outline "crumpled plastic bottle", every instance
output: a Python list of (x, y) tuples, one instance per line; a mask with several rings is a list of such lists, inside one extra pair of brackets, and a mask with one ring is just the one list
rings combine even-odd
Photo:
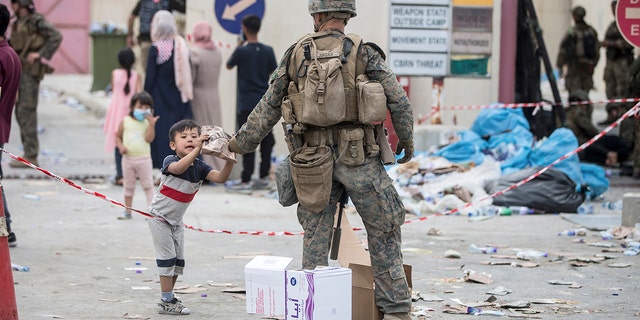
[(517, 252), (516, 256), (518, 259), (525, 260), (536, 259), (543, 258), (548, 256), (548, 254), (544, 252), (533, 250), (522, 250)]
[(27, 272), (31, 269), (27, 266), (23, 266), (16, 264), (12, 263), (11, 266), (12, 266), (12, 270), (26, 272)]
[(495, 247), (489, 247), (487, 246), (483, 247), (479, 247), (474, 244), (471, 244), (469, 247), (469, 252), (474, 253), (481, 253), (486, 254), (491, 253), (495, 253), (497, 252), (497, 248)]

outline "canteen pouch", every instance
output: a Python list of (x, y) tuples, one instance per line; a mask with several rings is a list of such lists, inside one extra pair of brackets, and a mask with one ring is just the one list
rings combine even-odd
[(320, 213), (329, 203), (332, 185), (333, 163), (333, 153), (330, 147), (326, 146), (310, 147), (305, 146), (294, 151), (290, 156), (290, 168), (295, 189), (298, 200), (301, 205), (310, 211)]
[(384, 93), (384, 89), (378, 81), (371, 81), (367, 79), (365, 75), (359, 75), (356, 82), (357, 92), (358, 118), (360, 122), (364, 124), (370, 124), (382, 122), (386, 119), (387, 115), (386, 97)]
[(292, 205), (298, 202), (298, 200), (295, 188), (293, 181), (292, 176), (290, 165), (290, 156), (288, 155), (285, 159), (278, 164), (275, 169), (276, 184), (278, 195), (278, 201), (283, 207), (287, 207)]
[(338, 156), (337, 160), (338, 162), (347, 166), (358, 166), (363, 164), (365, 159), (364, 146), (364, 130), (361, 128), (344, 128), (339, 131), (340, 139), (338, 143)]

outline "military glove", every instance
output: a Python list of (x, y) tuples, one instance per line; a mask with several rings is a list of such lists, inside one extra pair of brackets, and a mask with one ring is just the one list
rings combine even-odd
[(404, 156), (400, 159), (397, 162), (401, 164), (407, 162), (412, 159), (413, 153), (414, 151), (413, 140), (405, 141), (400, 140), (397, 145), (396, 150), (396, 155), (400, 155), (404, 149)]
[(239, 154), (244, 154), (240, 148), (239, 147), (236, 140), (235, 136), (231, 138), (228, 143), (228, 147), (229, 151)]

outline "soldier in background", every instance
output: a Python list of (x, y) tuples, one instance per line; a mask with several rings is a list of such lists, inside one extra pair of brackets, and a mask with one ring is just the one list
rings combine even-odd
[(566, 89), (570, 94), (577, 90), (581, 90), (588, 93), (593, 87), (593, 71), (600, 57), (599, 50), (600, 46), (596, 30), (585, 22), (584, 18), (586, 14), (586, 10), (582, 6), (577, 6), (572, 11), (572, 16), (575, 24), (569, 28), (561, 42), (556, 64), (561, 73), (561, 77), (565, 79), (565, 85)]
[[(611, 1), (611, 7), (614, 19), (606, 30), (604, 39), (601, 43), (602, 47), (606, 48), (606, 63), (603, 79), (606, 85), (606, 95), (607, 99), (613, 99), (626, 98), (628, 94), (628, 89), (629, 83), (627, 75), (630, 66), (634, 59), (633, 51), (634, 47), (627, 42), (623, 37), (618, 28), (615, 20), (617, 0)], [(609, 103), (606, 107), (607, 115), (606, 119), (598, 123), (600, 125), (609, 125), (619, 117), (624, 111), (618, 103)]]
[[(20, 128), (24, 153), (23, 158), (38, 166), (39, 143), (37, 129), (37, 109), (40, 83), (46, 73), (50, 73), (54, 70), (40, 59), (44, 58), (49, 60), (60, 46), (62, 39), (61, 33), (45, 20), (44, 16), (36, 11), (32, 0), (11, 0), (11, 5), (16, 17), (17, 17), (12, 26), (10, 44), (19, 56), (22, 64), (22, 72), (15, 110), (16, 119)], [(23, 168), (28, 167), (21, 162), (14, 160), (10, 163), (11, 167)]]
[[(411, 296), (403, 266), (401, 247), (401, 228), (405, 218), (405, 209), (382, 163), (378, 148), (389, 147), (384, 135), (376, 141), (372, 131), (381, 132), (381, 124), (363, 124), (358, 116), (358, 110), (362, 105), (353, 106), (355, 99), (345, 99), (340, 108), (347, 117), (345, 121), (328, 125), (312, 124), (316, 119), (310, 116), (305, 122), (305, 112), (292, 100), (309, 93), (301, 84), (313, 86), (307, 79), (315, 75), (310, 71), (320, 52), (324, 53), (342, 43), (342, 70), (350, 70), (355, 66), (355, 73), (342, 73), (345, 86), (329, 93), (337, 95), (344, 89), (343, 97), (360, 76), (379, 82), (384, 95), (382, 100), (385, 117), (388, 110), (399, 139), (396, 154), (405, 154), (398, 162), (405, 163), (413, 156), (413, 115), (410, 103), (395, 75), (386, 64), (384, 52), (373, 43), (352, 40), (352, 35), (345, 36), (344, 30), (349, 19), (356, 16), (355, 0), (309, 0), (308, 8), (313, 20), (315, 33), (305, 36), (287, 50), (278, 67), (272, 74), (269, 87), (237, 133), (229, 142), (229, 150), (241, 154), (253, 151), (282, 117), (294, 126), (287, 138), (301, 143), (291, 143), (291, 163), (312, 164), (317, 161), (304, 161), (318, 156), (323, 165), (328, 163), (332, 170), (322, 170), (322, 177), (314, 176), (315, 179), (296, 178), (296, 172), (291, 170), (294, 182), (310, 181), (301, 188), (296, 187), (298, 200), (297, 217), (304, 230), (303, 269), (310, 269), (328, 264), (329, 248), (337, 201), (345, 191), (351, 199), (365, 225), (375, 287), (375, 301), (386, 320), (410, 320)], [(326, 184), (327, 190), (322, 188), (320, 203), (302, 204), (302, 196), (313, 198), (305, 187), (318, 191), (314, 186)], [(317, 111), (322, 107), (305, 100), (304, 108)], [(343, 141), (348, 141), (348, 152), (341, 154), (338, 145), (343, 146)], [(325, 157), (331, 153), (318, 154), (317, 150), (336, 150), (333, 157)], [(355, 120), (347, 110), (354, 110)], [(312, 167), (315, 174), (317, 169), (325, 167)]]

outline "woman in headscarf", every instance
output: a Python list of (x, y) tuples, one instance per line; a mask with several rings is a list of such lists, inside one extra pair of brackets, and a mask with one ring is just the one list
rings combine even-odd
[(172, 125), (182, 119), (193, 118), (190, 102), (193, 98), (193, 88), (188, 46), (184, 38), (178, 34), (175, 19), (169, 11), (161, 10), (154, 15), (151, 25), (151, 36), (152, 42), (147, 63), (144, 90), (152, 95), (155, 115), (159, 116), (156, 126), (157, 135), (151, 144), (151, 154), (154, 168), (162, 168), (163, 161), (166, 156), (173, 153), (169, 146), (169, 139), (168, 135), (169, 129)]
[[(191, 63), (193, 83), (193, 93), (192, 108), (194, 119), (199, 125), (214, 125), (221, 126), (221, 105), (218, 85), (222, 61), (221, 51), (212, 40), (212, 29), (210, 24), (205, 21), (197, 21), (194, 26), (191, 37), (193, 44), (191, 48)], [(213, 156), (202, 155), (203, 160), (216, 169), (221, 169), (225, 162), (221, 159)]]

